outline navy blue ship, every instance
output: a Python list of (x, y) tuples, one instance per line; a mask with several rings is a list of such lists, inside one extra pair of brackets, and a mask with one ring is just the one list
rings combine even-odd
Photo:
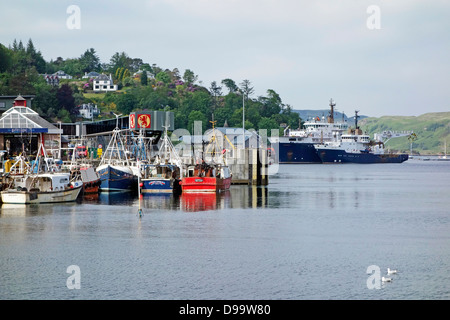
[(349, 134), (343, 134), (339, 141), (326, 142), (326, 143), (315, 145), (316, 152), (322, 163), (401, 163), (408, 160), (409, 154), (401, 154), (385, 153), (384, 147), (384, 143), (380, 141), (372, 141), (368, 134), (363, 134), (357, 123), (358, 115), (356, 110), (355, 115), (355, 129), (350, 130)]
[(295, 130), (290, 130), (288, 126), (284, 132), (284, 136), (280, 137), (271, 137), (269, 140), (274, 151), (279, 163), (290, 163), (294, 164), (301, 163), (321, 163), (321, 160), (316, 151), (314, 145), (331, 141), (336, 141), (340, 138), (341, 134), (347, 130), (348, 126), (345, 121), (339, 122), (334, 122), (334, 105), (333, 100), (330, 100), (330, 111), (327, 119), (317, 117), (310, 119), (304, 123), (304, 128)]

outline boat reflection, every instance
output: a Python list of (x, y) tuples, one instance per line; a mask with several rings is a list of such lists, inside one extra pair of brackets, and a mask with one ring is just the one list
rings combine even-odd
[(101, 191), (98, 196), (98, 201), (100, 204), (115, 205), (125, 205), (130, 204), (134, 201), (135, 197), (134, 193), (130, 191), (121, 191), (107, 192)]
[(1, 204), (0, 216), (22, 216), (41, 215), (45, 215), (63, 212), (68, 212), (73, 210), (78, 204), (75, 202), (68, 202), (66, 203), (58, 203), (24, 204), (9, 204), (5, 203)]
[(225, 201), (221, 201), (224, 200), (229, 199), (231, 191), (227, 190), (222, 192), (216, 193), (183, 193), (181, 196), (181, 203), (183, 211), (191, 212), (206, 211), (221, 209), (225, 206)]
[(140, 205), (143, 209), (160, 210), (179, 210), (189, 212), (212, 211), (226, 209), (253, 208), (263, 208), (267, 206), (267, 187), (256, 187), (244, 185), (240, 186), (233, 186), (228, 190), (217, 193), (182, 193), (181, 195), (167, 194), (141, 194)]
[(142, 194), (140, 199), (142, 207), (146, 209), (159, 209), (178, 210), (180, 206), (180, 196), (174, 194), (168, 193), (153, 193), (149, 193), (145, 194)]

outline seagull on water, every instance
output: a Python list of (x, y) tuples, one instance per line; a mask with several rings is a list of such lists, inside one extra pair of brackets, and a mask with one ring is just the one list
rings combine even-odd
[(395, 270), (391, 270), (390, 268), (387, 268), (387, 274), (396, 274), (397, 272), (397, 270), (393, 269)]
[(393, 280), (390, 278), (382, 277), (382, 282), (390, 282)]

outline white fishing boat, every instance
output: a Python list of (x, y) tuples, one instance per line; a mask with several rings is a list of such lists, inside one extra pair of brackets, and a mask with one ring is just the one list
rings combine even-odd
[[(53, 162), (46, 157), (45, 148), (41, 145), (39, 149), (37, 158), (30, 167), (19, 172), (13, 170), (6, 178), (7, 183), (1, 193), (1, 198), (3, 203), (16, 204), (51, 203), (75, 201), (80, 193), (83, 184), (81, 180), (71, 180), (71, 176), (69, 172), (56, 171), (54, 167), (48, 165)], [(22, 166), (24, 161), (20, 157), (15, 164)]]
[(70, 173), (58, 172), (53, 173), (27, 174), (22, 176), (18, 175), (14, 177), (11, 185), (1, 192), (1, 198), (3, 203), (27, 204), (38, 203), (44, 203), (67, 202), (76, 200), (82, 188), (82, 181), (70, 181)]

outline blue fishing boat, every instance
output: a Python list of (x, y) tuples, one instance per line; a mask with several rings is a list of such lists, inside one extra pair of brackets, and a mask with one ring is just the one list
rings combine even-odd
[(180, 172), (178, 167), (174, 165), (168, 164), (160, 164), (158, 165), (153, 164), (149, 165), (145, 165), (143, 169), (145, 178), (141, 179), (141, 191), (143, 194), (150, 193), (177, 193), (181, 192), (180, 179), (179, 180)]
[(183, 166), (182, 161), (169, 138), (167, 132), (168, 126), (164, 126), (165, 130), (163, 139), (159, 149), (159, 152), (152, 163), (148, 164), (141, 164), (140, 168), (141, 176), (139, 188), (143, 194), (150, 193), (173, 193), (177, 194), (181, 193), (181, 179), (183, 175)]
[(127, 154), (125, 151), (125, 142), (121, 134), (121, 131), (118, 127), (118, 122), (116, 122), (116, 127), (113, 131), (112, 137), (104, 153), (103, 154), (99, 165), (96, 169), (101, 181), (100, 187), (100, 191), (131, 191), (133, 186), (134, 177)]

